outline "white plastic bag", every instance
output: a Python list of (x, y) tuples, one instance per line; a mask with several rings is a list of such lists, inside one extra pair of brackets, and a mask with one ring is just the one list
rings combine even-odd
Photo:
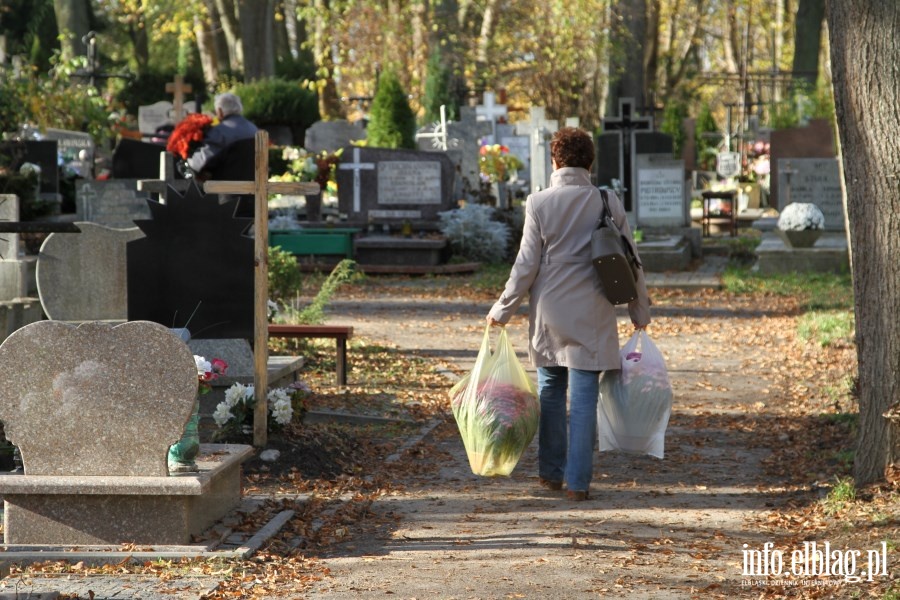
[(495, 353), (490, 352), (491, 327), (487, 325), (479, 353), (472, 371), (461, 379), (450, 391), (451, 407), (465, 447), (473, 474), (484, 476), (508, 476), (533, 438), (539, 426), (540, 407), (535, 386), (518, 359), (508, 339), (506, 328), (501, 329)]
[(604, 371), (600, 381), (600, 396), (598, 404), (598, 431), (600, 451), (620, 450), (663, 458), (665, 432), (671, 412), (673, 394), (663, 356), (644, 330), (636, 332), (620, 351), (621, 370)]

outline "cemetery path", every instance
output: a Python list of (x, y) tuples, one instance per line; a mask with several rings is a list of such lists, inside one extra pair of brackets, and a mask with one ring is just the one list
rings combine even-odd
[[(385, 478), (393, 483), (370, 507), (369, 518), (356, 524), (347, 542), (335, 546), (323, 559), (331, 574), (309, 594), (316, 598), (367, 598), (388, 596), (400, 598), (577, 598), (622, 597), (657, 598), (759, 597), (764, 590), (742, 583), (744, 547), (761, 550), (766, 542), (786, 542), (771, 524), (779, 508), (809, 498), (797, 474), (817, 467), (797, 460), (801, 442), (812, 427), (795, 404), (819, 385), (816, 360), (795, 337), (796, 310), (790, 303), (774, 302), (769, 306), (709, 291), (669, 292), (657, 299), (650, 334), (665, 355), (676, 398), (667, 435), (665, 460), (607, 452), (596, 458), (591, 500), (573, 504), (560, 493), (541, 489), (536, 478), (536, 439), (509, 478), (484, 478), (473, 476), (449, 409), (438, 427), (400, 464), (386, 467)], [(386, 285), (360, 292), (343, 292), (330, 306), (329, 322), (354, 326), (357, 335), (444, 363), (458, 376), (472, 367), (492, 299), (487, 295), (454, 296), (439, 288), (415, 292)], [(528, 321), (522, 310), (509, 325), (511, 342), (522, 352)], [(624, 312), (620, 316), (620, 333), (627, 336), (630, 325)]]

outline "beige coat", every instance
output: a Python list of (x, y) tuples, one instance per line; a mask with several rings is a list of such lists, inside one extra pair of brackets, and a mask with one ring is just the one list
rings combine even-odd
[[(561, 366), (596, 371), (619, 368), (619, 345), (614, 307), (602, 294), (598, 278), (590, 261), (590, 239), (599, 219), (603, 205), (599, 190), (591, 184), (588, 171), (581, 168), (561, 168), (552, 173), (549, 188), (528, 196), (521, 246), (504, 291), (489, 313), (490, 317), (505, 325), (528, 293), (530, 297), (529, 355), (535, 367)], [(642, 271), (638, 279), (638, 298), (627, 306), (634, 324), (644, 326), (650, 323), (649, 301)], [(623, 206), (614, 193), (609, 192), (608, 199), (613, 219), (631, 241), (631, 233)]]

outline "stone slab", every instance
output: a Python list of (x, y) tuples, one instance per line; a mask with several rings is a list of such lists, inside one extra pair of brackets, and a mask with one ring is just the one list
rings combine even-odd
[(849, 271), (849, 254), (845, 234), (826, 232), (816, 242), (812, 248), (789, 248), (775, 233), (765, 233), (756, 251), (758, 259), (754, 269), (761, 274), (779, 274), (793, 272), (822, 272), (845, 273)]
[(690, 244), (681, 235), (672, 235), (670, 236), (660, 236), (654, 239), (647, 239), (638, 246), (638, 252), (645, 272), (660, 272), (684, 270), (689, 265), (692, 253)]
[(107, 320), (127, 320), (126, 244), (130, 241), (141, 238), (144, 234), (136, 227), (117, 229), (90, 222), (75, 223), (82, 231), (78, 234), (51, 233), (42, 245), (38, 258), (36, 275), (39, 296), (45, 313), (50, 319), (68, 321)]
[(79, 221), (90, 221), (110, 227), (123, 228), (134, 227), (136, 220), (150, 218), (150, 210), (146, 201), (150, 198), (150, 192), (137, 191), (137, 179), (120, 179), (107, 181), (87, 180), (76, 181), (76, 210)]
[(6, 302), (0, 302), (0, 341), (4, 340), (15, 331), (31, 323), (39, 321), (43, 319), (43, 315), (38, 298), (32, 297), (28, 297)]
[(20, 448), (26, 475), (124, 476), (167, 476), (167, 448), (178, 440), (191, 413), (197, 392), (197, 375), (195, 362), (187, 345), (161, 324), (137, 321), (114, 327), (104, 323), (86, 323), (76, 326), (56, 321), (39, 321), (17, 330), (0, 345), (0, 419), (4, 423), (7, 439)]
[(392, 265), (438, 265), (446, 261), (448, 249), (447, 240), (441, 239), (397, 238), (389, 236), (367, 236), (358, 238), (354, 241), (356, 261), (362, 265), (369, 264)]
[(200, 534), (239, 503), (241, 492), (240, 463), (253, 453), (252, 447), (240, 445), (203, 445), (197, 463), (201, 472), (173, 477), (93, 477), (0, 475), (0, 493), (4, 498), (4, 544), (187, 544), (192, 535)]
[(249, 341), (245, 339), (226, 338), (224, 339), (192, 339), (187, 343), (194, 355), (204, 356), (208, 361), (217, 358), (224, 360), (228, 365), (225, 376), (221, 376), (212, 382), (215, 387), (227, 387), (238, 381), (248, 377), (252, 379), (254, 375), (254, 355)]
[(5, 260), (0, 258), (0, 301), (8, 301), (27, 296), (28, 292), (29, 274), (26, 262), (17, 259)]

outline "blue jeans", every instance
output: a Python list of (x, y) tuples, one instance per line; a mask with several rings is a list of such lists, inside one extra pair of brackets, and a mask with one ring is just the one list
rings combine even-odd
[[(574, 491), (588, 491), (592, 476), (594, 443), (596, 438), (597, 405), (599, 389), (599, 371), (588, 371), (563, 367), (538, 367), (538, 387), (541, 409), (539, 433), (539, 476), (546, 480), (565, 481), (568, 489)], [(569, 422), (567, 427), (566, 410), (567, 388), (570, 396)]]

